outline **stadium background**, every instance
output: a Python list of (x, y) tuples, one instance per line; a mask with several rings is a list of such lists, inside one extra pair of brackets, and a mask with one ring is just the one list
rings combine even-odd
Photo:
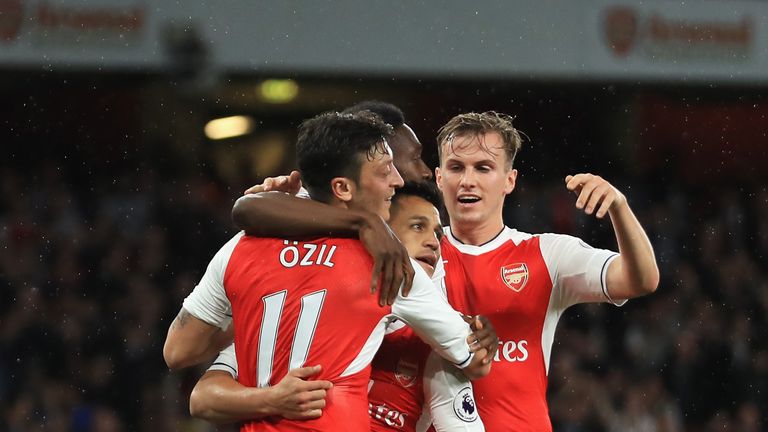
[[(549, 399), (555, 431), (768, 431), (768, 189), (768, 99), (768, 3), (746, 1), (643, 2), (579, 1), (482, 3), (438, 2), (244, 2), (182, 4), (133, 0), (0, 0), (0, 177), (0, 430), (100, 431), (211, 430), (207, 424), (189, 419), (187, 397), (202, 369), (168, 373), (160, 354), (166, 329), (213, 254), (235, 231), (228, 216), (232, 203), (247, 186), (292, 169), (294, 129), (303, 118), (370, 98), (400, 105), (425, 146), (425, 160), (436, 165), (435, 130), (457, 112), (492, 109), (512, 114), (528, 138), (517, 162), (520, 182), (505, 206), (506, 224), (528, 232), (554, 231), (578, 235), (596, 246), (616, 247), (609, 224), (579, 215), (562, 183), (566, 174), (587, 171), (606, 176), (626, 194), (655, 246), (663, 278), (657, 293), (616, 308), (606, 305), (580, 305), (568, 310), (559, 326), (551, 361)], [(210, 120), (239, 115), (240, 136), (214, 140)]]

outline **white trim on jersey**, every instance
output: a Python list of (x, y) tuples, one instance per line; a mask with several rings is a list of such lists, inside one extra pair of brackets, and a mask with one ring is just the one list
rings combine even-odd
[(507, 226), (492, 240), (481, 246), (466, 245), (453, 236), (449, 227), (445, 227), (444, 231), (449, 242), (462, 253), (477, 256), (493, 251), (511, 240), (516, 245), (538, 236), (541, 255), (548, 271), (552, 285), (550, 298), (542, 330), (541, 341), (546, 373), (548, 373), (551, 352), (556, 326), (563, 312), (569, 307), (575, 304), (593, 302), (607, 302), (621, 307), (626, 301), (616, 302), (609, 295), (606, 284), (606, 276), (609, 263), (619, 255), (614, 251), (593, 248), (579, 238), (566, 235), (548, 233), (535, 235), (518, 231)]
[(234, 344), (230, 344), (229, 346), (220, 352), (218, 356), (207, 370), (210, 371), (224, 371), (230, 373), (234, 379), (237, 379), (238, 373), (238, 364), (237, 364), (235, 348)]
[(393, 318), (390, 314), (381, 319), (367, 339), (360, 352), (344, 371), (340, 376), (343, 377), (351, 375), (362, 370), (370, 364), (379, 348), (383, 340), (386, 328)]
[(593, 302), (608, 302), (617, 306), (622, 306), (627, 300), (617, 303), (610, 298), (606, 289), (605, 280), (608, 264), (619, 255), (612, 251), (593, 248), (576, 237), (554, 234), (541, 234), (539, 237), (541, 252), (552, 281), (552, 288), (549, 302), (542, 330), (541, 343), (545, 365), (545, 374), (549, 371), (551, 352), (557, 323), (565, 310), (575, 304)]
[(386, 325), (385, 335), (387, 335), (398, 331), (407, 326), (404, 322), (398, 319), (394, 319)]
[(557, 234), (540, 234), (538, 237), (542, 256), (548, 269), (553, 286), (553, 290), (561, 291), (555, 298), (554, 308), (563, 309), (578, 303), (599, 302), (609, 302), (621, 307), (626, 301), (615, 304), (608, 295), (605, 285), (605, 274), (611, 260), (619, 255), (614, 251), (593, 248), (578, 238), (570, 236)]
[(439, 282), (443, 280), (445, 276), (445, 272), (444, 261), (441, 259), (439, 259), (436, 264), (431, 279), (436, 286), (438, 286)]
[(223, 285), (224, 274), (233, 250), (245, 232), (240, 232), (227, 242), (213, 257), (199, 283), (183, 302), (183, 308), (197, 318), (207, 323), (225, 330), (230, 326), (232, 318), (231, 306)]
[[(463, 368), (471, 364), (472, 354), (465, 339), (470, 333), (469, 326), (437, 291), (427, 274), (415, 260), (410, 259), (415, 272), (411, 293), (406, 298), (399, 292), (390, 316), (380, 322), (355, 360), (346, 369), (345, 374), (350, 374), (360, 370), (370, 363), (383, 338), (385, 324), (395, 318), (399, 318), (414, 329), (420, 337), (447, 359), (455, 363), (458, 367)], [(199, 319), (225, 330), (231, 324), (231, 305), (227, 296), (223, 281), (228, 263), (235, 247), (244, 233), (240, 232), (224, 245), (212, 259), (201, 281), (184, 301), (184, 308)]]
[(449, 226), (444, 227), (444, 232), (449, 242), (457, 248), (461, 253), (470, 255), (477, 256), (496, 249), (511, 239), (516, 246), (522, 241), (532, 236), (529, 234), (521, 233), (515, 230), (505, 226), (503, 230), (498, 235), (488, 242), (478, 246), (465, 244), (453, 236), (453, 235)]
[(613, 300), (608, 291), (607, 284), (607, 276), (608, 268), (613, 260), (619, 257), (619, 253), (615, 253), (615, 254), (609, 257), (604, 261), (602, 266), (600, 279), (601, 281), (601, 287), (605, 296), (609, 303), (619, 307), (624, 305), (628, 300), (618, 301)]
[(345, 376), (361, 370), (371, 362), (382, 341), (384, 334), (388, 332), (386, 327), (402, 328), (403, 323), (409, 325), (419, 337), (445, 358), (460, 368), (468, 366), (474, 356), (465, 340), (470, 333), (469, 326), (438, 291), (435, 287), (436, 281), (430, 280), (426, 273), (416, 261), (410, 259), (415, 272), (411, 291), (407, 297), (403, 297), (401, 290), (392, 306), (390, 314), (380, 321), (358, 355), (341, 376)]
[[(577, 237), (559, 234), (546, 233), (534, 235), (539, 238), (541, 253), (547, 266), (553, 286), (561, 284), (565, 287), (564, 298), (560, 299), (565, 308), (576, 303), (593, 302), (609, 302), (619, 307), (627, 301), (617, 302), (613, 301), (607, 290), (605, 276), (609, 262), (619, 255), (614, 251), (593, 248)], [(534, 237), (532, 234), (521, 232), (505, 226), (503, 230), (492, 240), (480, 246), (464, 244), (453, 235), (449, 227), (444, 227), (444, 231), (450, 243), (458, 249), (463, 254), (478, 256), (496, 249), (510, 241), (517, 245)]]

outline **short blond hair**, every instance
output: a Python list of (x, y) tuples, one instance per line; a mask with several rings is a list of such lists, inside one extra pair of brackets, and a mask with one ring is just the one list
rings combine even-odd
[[(521, 134), (513, 125), (513, 116), (493, 111), (487, 111), (482, 113), (471, 112), (457, 115), (448, 121), (438, 132), (437, 140), (439, 159), (441, 164), (443, 159), (442, 154), (444, 145), (452, 145), (454, 137), (472, 135), (477, 136), (488, 133), (495, 132), (501, 136), (507, 158), (507, 169), (511, 169), (516, 155), (522, 144)], [(489, 150), (484, 148), (485, 152)]]

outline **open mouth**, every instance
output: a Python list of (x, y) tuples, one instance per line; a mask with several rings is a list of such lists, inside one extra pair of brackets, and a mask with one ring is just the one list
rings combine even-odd
[(437, 257), (432, 253), (423, 253), (413, 258), (416, 260), (423, 263), (427, 264), (430, 268), (434, 269), (435, 266), (437, 262)]
[(475, 195), (459, 195), (458, 198), (459, 203), (468, 205), (478, 203), (481, 199), (481, 198)]

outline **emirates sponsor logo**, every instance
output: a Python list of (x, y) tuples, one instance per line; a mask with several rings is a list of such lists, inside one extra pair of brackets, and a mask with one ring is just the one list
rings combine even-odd
[(501, 267), (501, 277), (505, 284), (511, 289), (516, 292), (520, 292), (525, 286), (529, 277), (529, 272), (526, 263), (514, 263)]
[(494, 357), (494, 361), (498, 362), (500, 361), (513, 362), (525, 362), (529, 357), (528, 344), (528, 340), (510, 341), (501, 341), (500, 339), (498, 349)]
[(379, 405), (374, 405), (369, 402), (369, 416), (376, 421), (384, 424), (394, 429), (402, 429), (405, 425), (407, 415), (396, 410), (392, 409), (385, 404)]

